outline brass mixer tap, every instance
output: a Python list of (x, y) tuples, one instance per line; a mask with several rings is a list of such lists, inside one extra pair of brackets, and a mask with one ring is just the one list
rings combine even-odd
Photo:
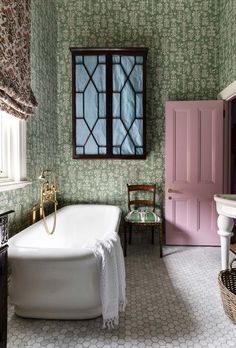
[[(51, 234), (54, 232), (56, 225), (56, 214), (57, 206), (58, 204), (56, 195), (59, 190), (56, 181), (55, 173), (50, 170), (44, 170), (39, 177), (39, 180), (42, 182), (40, 198), (40, 201), (33, 206), (32, 209), (32, 223), (34, 224), (36, 221), (37, 214), (37, 210), (39, 210), (40, 217), (43, 221), (44, 226), (47, 233)], [(45, 213), (44, 208), (45, 203), (53, 203), (54, 205), (54, 222), (53, 227), (51, 231), (49, 231), (45, 217)]]

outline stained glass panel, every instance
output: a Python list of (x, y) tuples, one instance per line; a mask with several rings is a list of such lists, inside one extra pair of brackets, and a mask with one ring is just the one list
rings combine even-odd
[(85, 102), (84, 109), (84, 115), (83, 115), (90, 129), (92, 129), (97, 119), (98, 115), (98, 95), (96, 90), (92, 82), (89, 82), (89, 83), (84, 93), (84, 98)]
[(83, 117), (83, 93), (76, 93), (76, 118), (79, 118)]
[(121, 148), (121, 154), (124, 155), (130, 155), (135, 154), (135, 147), (131, 138), (129, 135), (126, 135), (126, 137), (123, 142)]
[(93, 134), (98, 145), (101, 146), (106, 146), (106, 120), (104, 119), (99, 119), (101, 120), (97, 120), (96, 124), (93, 131)]
[(106, 63), (106, 56), (104, 55), (100, 56), (98, 56), (99, 62), (100, 63)]
[(93, 138), (92, 134), (91, 134), (88, 139), (85, 145), (85, 154), (98, 154), (98, 147), (96, 143), (94, 138)]
[(112, 122), (113, 126), (112, 143), (112, 151), (113, 155), (143, 155), (143, 138), (144, 134), (143, 123), (143, 90), (144, 86), (143, 75), (143, 57), (139, 56), (123, 56), (113, 55), (112, 60), (113, 64), (112, 69), (113, 75), (112, 98), (113, 105), (112, 110)]
[(139, 118), (143, 118), (143, 94), (141, 93), (137, 93), (136, 96), (136, 117)]
[(130, 128), (135, 118), (135, 94), (129, 82), (127, 82), (124, 87), (121, 93), (121, 118), (127, 130)]
[(84, 153), (84, 148), (82, 147), (76, 147), (76, 154), (79, 155), (83, 155)]
[(84, 64), (86, 68), (90, 75), (93, 73), (97, 65), (97, 63), (98, 57), (96, 56), (84, 56)]
[(114, 119), (116, 117), (120, 117), (120, 106), (121, 108), (120, 101), (120, 93), (113, 93), (113, 98), (112, 102), (113, 110), (113, 115)]
[(124, 70), (125, 71), (127, 75), (129, 75), (133, 69), (134, 68), (135, 58), (134, 56), (121, 56), (121, 65)]
[(77, 119), (76, 122), (76, 145), (79, 146), (83, 146), (86, 142), (90, 134), (90, 131), (88, 127), (83, 119)]
[(122, 58), (118, 55), (113, 55), (112, 58), (112, 62), (115, 63), (120, 63), (120, 58)]
[(78, 63), (83, 63), (83, 56), (79, 55), (78, 54), (75, 58), (75, 62)]
[(131, 83), (133, 87), (136, 92), (142, 92), (143, 86), (143, 67), (140, 65), (136, 65), (133, 69), (131, 73), (129, 78)]
[(136, 119), (133, 123), (129, 133), (130, 134), (133, 141), (136, 147), (137, 146), (143, 146), (143, 120), (139, 119)]
[(119, 119), (114, 119), (113, 122), (113, 145), (116, 146), (121, 146), (122, 142), (123, 142), (125, 137), (127, 133), (126, 129), (123, 124), (121, 120)]
[(116, 92), (120, 92), (122, 89), (124, 85), (126, 80), (126, 76), (124, 72), (124, 71), (120, 65), (116, 64), (114, 65), (113, 66), (113, 91)]
[(76, 94), (75, 98), (76, 116), (76, 154), (90, 155), (107, 154), (106, 128), (107, 124), (106, 117), (106, 58), (103, 54), (102, 56), (91, 55), (83, 56), (76, 56), (75, 60), (76, 64), (75, 69), (75, 84)]
[(106, 88), (106, 83), (105, 79), (106, 73), (106, 68), (104, 64), (99, 64), (96, 69), (93, 75), (93, 81), (98, 92), (104, 92)]
[(139, 64), (137, 63), (142, 64), (143, 64), (143, 56), (136, 56), (136, 63)]
[(83, 92), (89, 80), (89, 76), (85, 68), (82, 64), (77, 64), (76, 67), (76, 92)]
[(105, 118), (106, 116), (106, 94), (104, 93), (99, 93), (99, 117), (101, 118)]

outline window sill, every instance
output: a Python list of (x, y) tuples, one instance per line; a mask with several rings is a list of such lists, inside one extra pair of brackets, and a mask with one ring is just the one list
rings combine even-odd
[(31, 184), (31, 182), (29, 181), (6, 181), (0, 180), (0, 192), (1, 192), (23, 188)]

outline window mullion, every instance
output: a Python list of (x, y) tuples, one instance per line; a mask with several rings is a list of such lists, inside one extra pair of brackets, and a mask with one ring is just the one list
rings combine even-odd
[(106, 95), (107, 101), (106, 99), (107, 113), (107, 155), (109, 158), (112, 157), (112, 54), (107, 54), (106, 57)]

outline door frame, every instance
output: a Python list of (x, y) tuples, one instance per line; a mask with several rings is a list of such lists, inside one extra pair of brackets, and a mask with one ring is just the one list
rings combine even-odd
[(236, 80), (235, 80), (218, 94), (218, 99), (224, 100), (224, 143), (223, 156), (224, 154), (223, 160), (224, 164), (223, 177), (224, 182), (223, 183), (224, 193), (231, 193), (231, 118), (232, 102), (236, 97)]

